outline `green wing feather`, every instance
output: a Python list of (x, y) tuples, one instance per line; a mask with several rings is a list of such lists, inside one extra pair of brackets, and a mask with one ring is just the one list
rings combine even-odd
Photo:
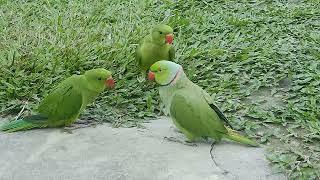
[(214, 112), (210, 112), (211, 110), (203, 99), (199, 98), (196, 98), (189, 93), (189, 95), (186, 93), (176, 93), (173, 98), (170, 108), (170, 113), (171, 115), (179, 125), (185, 129), (190, 133), (196, 136), (207, 136), (212, 137), (219, 140), (221, 136), (220, 133), (228, 133), (222, 122), (218, 118)]
[(49, 120), (49, 126), (59, 126), (72, 123), (77, 117), (83, 105), (83, 101), (81, 93), (73, 83), (76, 79), (70, 77), (64, 81), (60, 84), (59, 84), (57, 88), (47, 96), (45, 98), (40, 104), (38, 108), (38, 112), (47, 116)]
[(47, 117), (42, 115), (30, 115), (32, 116), (27, 116), (17, 120), (9, 122), (0, 127), (0, 130), (3, 131), (9, 132), (13, 132), (21, 130), (26, 130), (36, 128), (42, 128), (47, 127)]
[(135, 59), (138, 65), (141, 66), (141, 57), (142, 59), (141, 50), (142, 42), (144, 41), (140, 40), (138, 46), (136, 48), (135, 55)]
[[(196, 137), (200, 137), (205, 136), (213, 138), (217, 141), (220, 141), (222, 137), (223, 137), (245, 144), (253, 146), (257, 146), (259, 144), (235, 132), (230, 129), (225, 128), (222, 120), (216, 111), (212, 111), (211, 107), (209, 106), (204, 98), (195, 97), (195, 96), (180, 89), (173, 97), (170, 109), (170, 113), (178, 127), (184, 128), (182, 130), (189, 139)], [(184, 132), (187, 131), (187, 133)]]
[(63, 126), (71, 123), (76, 120), (83, 106), (82, 101), (82, 96), (79, 90), (78, 91), (72, 82), (76, 80), (72, 77), (71, 77), (60, 83), (49, 95), (47, 95), (41, 102), (38, 108), (38, 113), (40, 114), (25, 117), (14, 121), (9, 122), (0, 127), (0, 131), (12, 132), (22, 130), (26, 130), (35, 128), (54, 127)]
[(229, 121), (222, 112), (215, 104), (212, 103), (208, 105), (214, 110), (221, 120), (223, 120), (228, 126), (232, 128), (232, 126), (230, 122)]
[(218, 107), (212, 102), (211, 97), (207, 92), (197, 85), (193, 84), (195, 85), (195, 89), (196, 89), (201, 92), (201, 93), (203, 97), (211, 108), (211, 109), (215, 111), (215, 112), (219, 117), (222, 120), (230, 127), (232, 128), (232, 126), (230, 122), (229, 121)]

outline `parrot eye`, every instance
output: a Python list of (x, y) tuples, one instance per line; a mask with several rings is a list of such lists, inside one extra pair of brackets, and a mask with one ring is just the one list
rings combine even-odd
[(98, 79), (99, 81), (103, 79), (101, 78), (100, 76)]
[(158, 32), (161, 34), (163, 34), (163, 32), (161, 31)]

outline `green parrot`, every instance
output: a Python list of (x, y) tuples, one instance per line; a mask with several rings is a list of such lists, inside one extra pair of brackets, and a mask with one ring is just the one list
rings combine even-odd
[(144, 79), (145, 75), (145, 74), (148, 69), (149, 69), (151, 65), (157, 61), (162, 60), (170, 60), (172, 61), (175, 57), (175, 50), (173, 46), (172, 47), (173, 37), (173, 30), (170, 26), (161, 24), (156, 26), (151, 30), (151, 31), (149, 35), (145, 36), (140, 42), (136, 49), (136, 60), (141, 70), (141, 72)]
[(214, 139), (217, 143), (223, 138), (231, 139), (240, 143), (252, 146), (258, 146), (258, 143), (240, 135), (231, 129), (226, 127), (223, 122), (228, 123), (227, 119), (223, 114), (211, 101), (210, 95), (200, 87), (189, 80), (185, 74), (181, 65), (174, 63), (174, 62), (162, 60), (155, 63), (151, 66), (148, 76), (149, 80), (153, 81), (154, 79), (159, 86), (159, 94), (166, 108), (166, 110), (169, 114), (175, 125), (188, 139), (191, 142), (200, 137), (208, 137)]
[(36, 111), (37, 113), (36, 115), (32, 115), (13, 121), (7, 123), (0, 127), (0, 131), (12, 132), (37, 128), (56, 127), (67, 126), (75, 122), (79, 115), (84, 109), (86, 105), (94, 101), (94, 100), (100, 93), (104, 91), (106, 87), (113, 88), (115, 84), (110, 71), (100, 68), (86, 71), (83, 75), (74, 75), (66, 79), (56, 86), (56, 88), (43, 99), (40, 103)]

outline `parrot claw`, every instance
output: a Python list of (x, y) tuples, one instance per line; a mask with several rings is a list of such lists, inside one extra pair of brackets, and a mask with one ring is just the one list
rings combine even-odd
[(194, 143), (189, 141), (182, 141), (174, 137), (165, 137), (163, 138), (169, 141), (176, 142), (186, 145), (191, 146), (197, 147), (196, 146), (198, 145)]
[(185, 142), (181, 142), (185, 145), (197, 147), (197, 144), (190, 141), (183, 141)]
[(179, 134), (183, 134), (182, 131), (181, 132), (178, 128), (177, 130), (175, 127), (173, 131), (179, 133)]
[(166, 105), (161, 102), (159, 106), (162, 113), (167, 116), (169, 115), (169, 113), (166, 108), (165, 106)]
[(67, 127), (64, 128), (60, 131), (63, 132), (64, 134), (64, 132), (69, 134), (73, 134), (73, 132), (71, 128)]
[(79, 122), (74, 124), (70, 126), (64, 127), (62, 131), (65, 132), (69, 133), (70, 134), (74, 133), (72, 132), (73, 130), (83, 128), (90, 127), (94, 126), (93, 127), (97, 124), (91, 123), (92, 124), (88, 123), (90, 124), (85, 124), (81, 121)]
[(89, 124), (93, 122), (93, 121), (88, 120), (84, 120), (78, 119), (79, 120), (75, 121), (75, 124)]

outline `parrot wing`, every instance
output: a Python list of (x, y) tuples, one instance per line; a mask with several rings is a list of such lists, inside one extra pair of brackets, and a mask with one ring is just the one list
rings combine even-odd
[(38, 108), (39, 113), (47, 115), (49, 119), (60, 120), (66, 120), (70, 118), (75, 117), (79, 114), (82, 106), (83, 101), (82, 100), (82, 95), (79, 90), (77, 90), (75, 86), (69, 81), (75, 80), (76, 79), (69, 79), (67, 82), (68, 78), (66, 81), (57, 86), (57, 88), (44, 99), (40, 104)]
[(139, 63), (137, 64), (141, 66), (141, 58), (142, 60), (141, 48), (143, 41), (144, 40), (140, 40), (138, 46), (136, 47), (135, 56), (136, 62)]
[(196, 135), (209, 135), (213, 131), (217, 131), (221, 133), (228, 133), (222, 122), (218, 119), (214, 115), (207, 106), (199, 104), (200, 103), (199, 98), (193, 98), (189, 95), (187, 99), (183, 94), (175, 94), (172, 101), (170, 108), (170, 114), (176, 121), (180, 126)]
[(50, 126), (59, 126), (67, 124), (70, 121), (75, 120), (81, 109), (82, 105), (82, 98), (81, 93), (72, 86), (70, 82), (71, 79), (67, 79), (59, 85), (46, 97), (41, 102), (38, 108), (38, 114), (29, 116), (7, 123), (0, 127), (0, 131), (13, 132), (21, 130), (26, 130), (36, 128), (42, 128)]
[(218, 107), (212, 102), (211, 97), (206, 91), (201, 88), (202, 92), (202, 94), (204, 98), (207, 102), (208, 104), (211, 108), (211, 109), (215, 111), (219, 118), (225, 122), (228, 126), (232, 128), (232, 126), (230, 122), (229, 121)]
[(233, 128), (230, 122), (229, 121), (221, 111), (215, 104), (212, 103), (208, 105), (212, 108), (210, 109), (213, 109), (215, 111), (219, 118), (225, 122), (229, 127)]

